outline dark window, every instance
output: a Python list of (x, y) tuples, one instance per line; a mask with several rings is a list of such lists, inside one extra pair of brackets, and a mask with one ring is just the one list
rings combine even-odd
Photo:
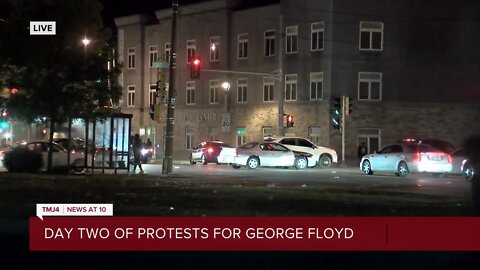
[(298, 139), (298, 146), (306, 147), (310, 147), (310, 149), (313, 145), (309, 142), (306, 140), (302, 139)]
[(291, 138), (287, 138), (280, 141), (281, 144), (290, 145), (296, 145), (295, 140), (296, 139)]
[(392, 147), (392, 151), (390, 152), (395, 153), (402, 153), (403, 151), (401, 146), (399, 145), (393, 145)]

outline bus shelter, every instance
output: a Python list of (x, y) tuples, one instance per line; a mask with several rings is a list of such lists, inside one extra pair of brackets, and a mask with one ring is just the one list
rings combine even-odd
[(131, 137), (132, 114), (114, 113), (107, 116), (97, 117), (94, 118), (82, 117), (71, 118), (67, 124), (65, 138), (67, 142), (65, 146), (68, 150), (68, 164), (70, 164), (70, 153), (73, 151), (82, 151), (85, 156), (85, 167), (88, 171), (93, 173), (95, 169), (100, 169), (104, 174), (106, 169), (113, 170), (116, 174), (118, 170), (125, 170), (129, 171), (130, 165), (130, 160), (132, 156), (130, 149)]

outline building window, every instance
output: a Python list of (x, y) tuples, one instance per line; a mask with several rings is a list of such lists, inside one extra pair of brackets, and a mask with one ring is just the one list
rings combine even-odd
[(383, 50), (383, 22), (360, 22), (360, 35), (359, 48), (360, 50), (375, 51), (379, 51)]
[(285, 100), (288, 101), (295, 101), (297, 98), (297, 75), (295, 74), (288, 74), (290, 75), (285, 75)]
[(154, 67), (155, 62), (157, 62), (158, 55), (157, 46), (150, 46), (149, 49), (149, 67), (152, 68)]
[(246, 139), (246, 129), (245, 127), (241, 127), (236, 129), (236, 146), (239, 146), (245, 144), (247, 140)]
[(149, 87), (149, 103), (150, 105), (154, 105), (158, 102), (156, 102), (157, 97), (156, 84), (151, 84)]
[(260, 139), (265, 140), (269, 138), (272, 138), (274, 135), (274, 131), (272, 127), (273, 126), (263, 126), (262, 129), (262, 138)]
[(218, 141), (219, 139), (219, 128), (217, 127), (209, 127), (209, 141)]
[(265, 45), (264, 50), (264, 55), (267, 56), (274, 56), (275, 54), (275, 30), (264, 31), (264, 41)]
[(366, 72), (359, 72), (358, 91), (358, 100), (381, 100), (382, 92), (382, 73)]
[(247, 101), (247, 79), (238, 79), (237, 82), (237, 102), (240, 103), (246, 103)]
[(170, 43), (165, 43), (164, 48), (164, 56), (167, 63), (170, 63), (170, 59), (171, 47)]
[(367, 154), (373, 153), (374, 151), (378, 151), (380, 148), (380, 143), (381, 133), (380, 129), (372, 128), (363, 128), (358, 130), (358, 143), (357, 147), (363, 144), (364, 143), (367, 149)]
[(312, 126), (313, 127), (309, 127), (309, 140), (315, 144), (318, 145), (322, 145), (321, 140), (321, 129), (320, 127)]
[(287, 54), (296, 53), (298, 52), (298, 26), (289, 26), (287, 27), (286, 28), (286, 52)]
[(273, 102), (274, 100), (274, 82), (273, 78), (269, 78), (265, 77), (263, 80), (263, 101), (266, 102)]
[(128, 51), (128, 69), (134, 69), (135, 67), (135, 48), (129, 48)]
[(186, 127), (185, 132), (185, 146), (187, 150), (192, 150), (194, 145), (193, 146), (194, 136), (193, 129), (188, 127)]
[(220, 37), (216, 36), (217, 37), (211, 37), (210, 40), (210, 61), (212, 62), (216, 62), (220, 60)]
[(324, 48), (324, 22), (317, 22), (311, 24), (311, 51), (316, 51), (323, 50)]
[(187, 62), (188, 64), (191, 63), (192, 59), (196, 56), (196, 40), (187, 40)]
[(130, 107), (134, 107), (135, 105), (135, 87), (134, 85), (130, 85), (126, 88), (128, 89), (127, 96), (127, 106)]
[(310, 73), (310, 100), (322, 100), (323, 98), (323, 72), (314, 72)]
[(209, 103), (212, 104), (218, 104), (219, 102), (219, 97), (220, 81), (218, 80), (210, 80), (209, 85)]
[(189, 105), (194, 105), (195, 103), (195, 82), (193, 81), (190, 81), (186, 82), (186, 104)]
[(248, 34), (240, 34), (242, 35), (238, 35), (238, 59), (247, 59), (248, 57)]

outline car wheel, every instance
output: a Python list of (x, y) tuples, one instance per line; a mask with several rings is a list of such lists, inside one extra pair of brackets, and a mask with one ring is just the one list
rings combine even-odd
[(256, 169), (260, 164), (260, 162), (258, 158), (256, 157), (250, 157), (247, 161), (247, 167), (250, 169)]
[(233, 167), (231, 168), (238, 169), (242, 166), (238, 165), (230, 165)]
[(84, 164), (84, 160), (82, 159), (78, 159), (76, 160), (75, 160), (72, 166), (72, 169), (76, 172), (78, 173), (83, 171), (85, 169)]
[(397, 169), (397, 175), (401, 177), (406, 177), (409, 173), (408, 167), (406, 163), (403, 161), (399, 163)]
[(203, 156), (202, 154), (201, 159), (201, 163), (205, 165), (208, 163), (204, 154)]
[(194, 165), (195, 164), (197, 163), (193, 160), (192, 154), (190, 157), (190, 164)]
[(331, 166), (332, 162), (331, 158), (326, 155), (322, 155), (321, 157), (320, 155), (319, 162), (319, 166), (322, 168), (327, 168)]
[(464, 167), (464, 168), (462, 173), (465, 178), (466, 179), (470, 181), (471, 180), (474, 178), (475, 174), (474, 170), (472, 166), (468, 166)]
[(373, 171), (371, 169), (371, 165), (369, 161), (370, 160), (364, 160), (362, 164), (362, 172), (367, 175), (372, 175), (373, 173)]
[(308, 162), (305, 156), (300, 156), (295, 159), (295, 163), (294, 165), (296, 169), (300, 170), (304, 169), (308, 167)]

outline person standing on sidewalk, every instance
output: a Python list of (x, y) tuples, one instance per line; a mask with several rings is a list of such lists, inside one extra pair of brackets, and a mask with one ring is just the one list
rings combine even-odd
[(141, 153), (143, 146), (142, 141), (139, 136), (139, 134), (135, 134), (134, 141), (132, 147), (134, 157), (133, 172), (134, 173), (135, 173), (137, 165), (139, 166), (140, 172), (141, 173), (143, 173), (143, 170), (141, 162)]
[(357, 153), (358, 157), (358, 162), (361, 162), (361, 160), (366, 154), (367, 149), (366, 148), (365, 142), (361, 142), (363, 143), (360, 145), (359, 145)]

